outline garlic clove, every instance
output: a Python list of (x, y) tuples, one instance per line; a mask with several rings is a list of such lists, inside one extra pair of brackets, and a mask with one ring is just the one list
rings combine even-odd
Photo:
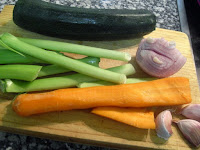
[(182, 109), (181, 114), (186, 117), (190, 119), (192, 119), (196, 120), (200, 122), (200, 104), (191, 104), (187, 106)]
[(171, 128), (172, 120), (172, 116), (170, 111), (168, 110), (164, 110), (166, 111), (162, 111), (161, 114), (160, 112), (156, 118), (155, 122), (156, 124), (156, 128), (157, 136), (166, 140), (168, 140), (168, 139), (172, 134), (173, 133)]
[(175, 122), (178, 126), (184, 137), (191, 143), (195, 146), (198, 147), (200, 146), (200, 123), (198, 121), (190, 119), (183, 119), (185, 120), (175, 121)]

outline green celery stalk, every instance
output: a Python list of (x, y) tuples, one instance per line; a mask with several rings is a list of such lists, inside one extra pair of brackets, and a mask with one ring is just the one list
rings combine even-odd
[[(88, 87), (99, 86), (103, 86), (116, 85), (111, 82), (104, 81), (100, 80), (97, 81), (89, 82), (84, 82), (77, 85), (77, 87), (82, 88)], [(157, 79), (155, 78), (127, 78), (126, 83), (124, 84), (136, 83), (150, 81)]]
[[(46, 66), (43, 66), (38, 75), (38, 77), (41, 77), (51, 75), (62, 73), (64, 73), (72, 71), (73, 70), (68, 69), (55, 65), (50, 65)], [(87, 58), (79, 59), (77, 60), (79, 61), (90, 64), (97, 67), (99, 66), (100, 58), (94, 57), (85, 57)]]
[(14, 64), (16, 65), (0, 65), (0, 79), (15, 79), (27, 81), (32, 81), (37, 78), (38, 74), (40, 71), (42, 67), (43, 66), (33, 65), (20, 65)]
[(126, 84), (135, 83), (145, 82), (150, 81), (156, 80), (158, 78), (151, 77), (153, 78), (129, 78), (127, 79)]
[(131, 57), (129, 53), (121, 52), (113, 50), (109, 50), (101, 48), (92, 47), (88, 46), (75, 44), (62, 42), (46, 40), (38, 39), (22, 38), (18, 38), (22, 41), (27, 43), (41, 48), (50, 50), (66, 52), (78, 54), (82, 54), (83, 55), (96, 57), (113, 59), (117, 60), (126, 61), (130, 61), (131, 59)]
[(5, 80), (0, 80), (0, 88), (2, 93), (5, 93), (6, 92), (7, 82), (6, 84)]
[(3, 49), (4, 51), (5, 48), (4, 47), (0, 45), (0, 50)]
[(56, 65), (61, 66), (67, 69), (70, 69), (79, 73), (93, 77), (98, 79), (116, 83), (121, 84), (121, 83), (125, 83), (126, 79), (126, 76), (123, 74), (121, 74), (102, 69), (85, 63), (66, 57), (58, 54), (54, 52), (45, 50), (32, 45), (26, 43), (19, 40), (14, 36), (8, 33), (5, 33), (0, 36), (1, 41), (8, 46), (17, 51), (31, 56)]
[[(27, 64), (44, 63), (46, 63), (45, 62), (35, 58), (28, 56), (23, 56), (2, 47), (0, 47), (0, 64), (18, 64), (16, 63), (25, 64), (23, 63)], [(38, 77), (41, 77), (55, 74), (68, 72), (72, 70), (66, 69), (65, 68), (55, 65), (49, 65), (47, 66), (43, 66), (38, 75)], [(98, 66), (100, 61), (100, 58), (94, 57), (85, 57), (87, 58), (79, 59), (78, 60), (83, 62), (86, 63), (96, 66)]]
[[(95, 86), (103, 86), (116, 85), (111, 82), (104, 81), (100, 80), (97, 81), (89, 82), (83, 82), (77, 85), (78, 88), (94, 87)], [(128, 78), (127, 79), (128, 81)]]
[(44, 61), (42, 61), (27, 55), (21, 56), (23, 55), (19, 55), (19, 54), (4, 48), (0, 48), (0, 64), (18, 64), (16, 63), (25, 64), (29, 64), (40, 63), (44, 63)]
[[(24, 92), (39, 91), (48, 90), (52, 90), (56, 89), (73, 87), (77, 86), (79, 83), (86, 82), (96, 81), (99, 79), (94, 78), (81, 74), (76, 73), (78, 74), (74, 74), (58, 77), (53, 77), (49, 78), (37, 79), (31, 82), (26, 82), (18, 80), (14, 80), (6, 79), (6, 80), (1, 82), (1, 88), (2, 92), (11, 92), (15, 93)], [(133, 75), (131, 74), (135, 73), (135, 70), (131, 64), (128, 64), (120, 66), (111, 68), (110, 68), (107, 70), (123, 73), (128, 76), (129, 75)]]

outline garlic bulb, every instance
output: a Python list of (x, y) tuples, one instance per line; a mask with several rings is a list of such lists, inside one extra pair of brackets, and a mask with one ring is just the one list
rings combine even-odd
[(158, 114), (158, 116), (157, 116), (155, 121), (156, 125), (156, 128), (157, 136), (162, 138), (166, 140), (168, 140), (168, 139), (172, 134), (173, 133), (171, 128), (172, 118), (171, 112), (168, 110), (166, 110)]
[(190, 119), (183, 119), (185, 120), (175, 121), (173, 122), (177, 123), (178, 126), (184, 137), (191, 143), (197, 147), (200, 146), (200, 123), (197, 121)]
[(181, 114), (188, 118), (196, 120), (200, 122), (200, 104), (191, 104), (187, 106), (182, 109)]
[(160, 78), (165, 77), (167, 77), (174, 74), (180, 70), (186, 62), (186, 57), (183, 56), (177, 48), (176, 50), (176, 43), (172, 41), (169, 42), (162, 38), (153, 38), (149, 37), (147, 38), (142, 40), (139, 45), (136, 55), (136, 61), (143, 71), (152, 76)]

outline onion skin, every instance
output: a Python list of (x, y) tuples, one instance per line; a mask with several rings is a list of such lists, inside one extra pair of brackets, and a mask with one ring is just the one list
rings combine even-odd
[(177, 48), (176, 50), (175, 42), (169, 42), (162, 38), (149, 38), (151, 37), (144, 39), (140, 42), (136, 55), (136, 61), (143, 71), (152, 76), (160, 78), (168, 77), (174, 74), (180, 70), (183, 67), (187, 60), (186, 57), (183, 56)]

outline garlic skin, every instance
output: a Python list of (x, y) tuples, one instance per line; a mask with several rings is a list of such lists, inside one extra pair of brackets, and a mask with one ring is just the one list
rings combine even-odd
[(183, 67), (187, 60), (180, 52), (176, 47), (176, 43), (173, 41), (169, 41), (169, 42), (163, 38), (155, 38), (147, 37), (149, 38), (142, 39), (138, 47), (136, 55), (136, 61), (137, 63), (143, 71), (152, 76), (160, 78), (167, 77), (171, 76), (177, 72)]
[(187, 106), (182, 109), (181, 114), (187, 118), (195, 120), (200, 122), (200, 104), (191, 104)]
[(190, 119), (183, 119), (185, 120), (175, 121), (174, 121), (178, 126), (184, 137), (191, 143), (195, 146), (198, 147), (200, 146), (200, 123), (198, 121)]
[(172, 134), (173, 133), (171, 128), (172, 120), (172, 116), (170, 111), (169, 110), (165, 110), (158, 114), (158, 116), (157, 116), (155, 121), (156, 125), (156, 130), (157, 136), (166, 140), (170, 139), (169, 138)]

